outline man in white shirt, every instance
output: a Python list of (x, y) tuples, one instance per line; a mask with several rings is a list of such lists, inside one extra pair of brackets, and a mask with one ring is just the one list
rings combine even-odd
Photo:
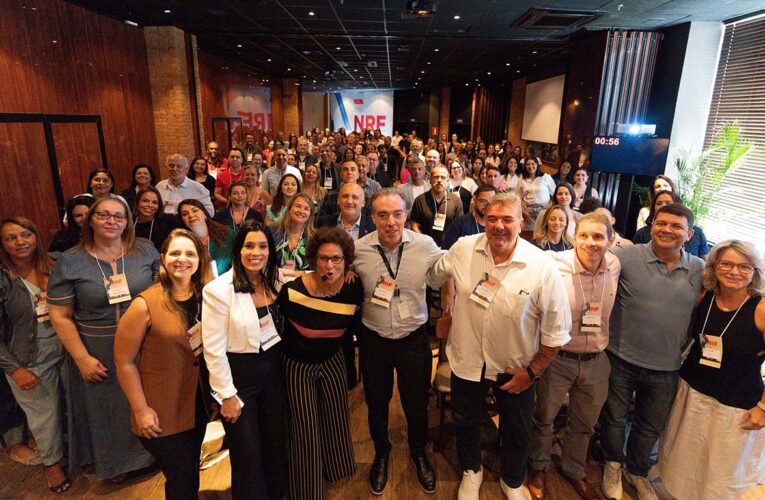
[(379, 190), (372, 199), (373, 220), (377, 230), (356, 241), (355, 270), (363, 282), (365, 295), (360, 340), (360, 367), (364, 383), (370, 433), (375, 446), (375, 458), (370, 471), (369, 488), (374, 495), (382, 495), (387, 487), (389, 457), (392, 446), (388, 437), (388, 416), (395, 372), (399, 392), (407, 421), (407, 433), (410, 458), (414, 465), (419, 485), (428, 494), (436, 492), (436, 474), (426, 454), (425, 448), (428, 440), (428, 393), (431, 381), (432, 357), (426, 326), (428, 317), (425, 297), (427, 271), (443, 253), (430, 237), (405, 229), (406, 212), (402, 196), (392, 188)]
[(215, 212), (213, 204), (210, 197), (210, 193), (205, 186), (187, 177), (189, 169), (189, 164), (187, 158), (181, 154), (175, 153), (168, 156), (165, 163), (169, 173), (169, 178), (161, 181), (154, 186), (160, 192), (164, 205), (164, 213), (173, 215), (177, 213), (178, 206), (180, 202), (186, 199), (197, 199), (202, 203), (207, 211), (210, 218), (214, 216)]
[(451, 386), (451, 403), (456, 432), (458, 458), (463, 472), (458, 498), (478, 500), (482, 476), (479, 444), (483, 402), (489, 387), (493, 388), (500, 414), (499, 430), (501, 437), (501, 488), (509, 499), (526, 499), (527, 491), (523, 485), (535, 400), (535, 384), (560, 348), (570, 340), (571, 317), (565, 287), (555, 264), (551, 257), (519, 237), (523, 220), (520, 201), (514, 194), (498, 194), (491, 199), (485, 211), (486, 234), (461, 237), (429, 273), (429, 278), (438, 285), (454, 277), (457, 292), (452, 323), (446, 348), (452, 371)]
[(282, 177), (288, 173), (295, 175), (300, 183), (302, 183), (302, 176), (300, 171), (295, 167), (287, 164), (287, 151), (282, 147), (278, 147), (273, 153), (274, 157), (274, 165), (266, 170), (261, 179), (261, 187), (267, 191), (273, 198), (276, 194), (277, 189)]
[(411, 211), (415, 199), (431, 188), (425, 181), (425, 166), (423, 161), (417, 156), (410, 156), (408, 161), (410, 174), (409, 182), (398, 187), (400, 193), (405, 202), (407, 213)]

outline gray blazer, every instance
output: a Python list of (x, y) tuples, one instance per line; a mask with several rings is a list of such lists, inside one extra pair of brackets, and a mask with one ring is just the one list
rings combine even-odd
[(37, 338), (37, 320), (28, 291), (19, 277), (13, 281), (6, 270), (0, 270), (0, 328), (2, 328), (2, 335), (0, 339), (0, 368), (6, 373), (10, 373), (21, 367), (27, 366), (36, 358), (38, 349)]

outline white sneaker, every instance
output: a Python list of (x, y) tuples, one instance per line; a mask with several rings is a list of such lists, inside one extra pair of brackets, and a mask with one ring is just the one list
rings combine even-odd
[(602, 490), (607, 499), (621, 500), (623, 493), (621, 464), (618, 462), (606, 461), (604, 467), (602, 481)]
[(637, 476), (625, 471), (624, 475), (628, 483), (632, 485), (637, 490), (638, 498), (640, 500), (660, 500), (653, 485), (648, 479), (647, 477)]
[(512, 488), (505, 483), (504, 480), (500, 479), (500, 483), (501, 489), (505, 496), (509, 500), (529, 500), (531, 497), (529, 492), (526, 486), (522, 484), (522, 485), (516, 488)]
[(463, 471), (463, 475), (458, 492), (458, 500), (479, 500), (479, 492), (483, 476), (483, 470), (482, 468), (477, 472), (470, 470)]

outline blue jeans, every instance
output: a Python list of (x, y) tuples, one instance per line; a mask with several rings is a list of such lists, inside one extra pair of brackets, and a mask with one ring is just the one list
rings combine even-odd
[(635, 475), (646, 477), (652, 464), (651, 453), (666, 422), (674, 399), (678, 377), (678, 371), (658, 371), (640, 367), (626, 361), (607, 351), (611, 366), (608, 397), (604, 407), (602, 418), (602, 447), (605, 460), (624, 463), (625, 420), (634, 395), (635, 409), (634, 418), (627, 443), (626, 462), (627, 471)]

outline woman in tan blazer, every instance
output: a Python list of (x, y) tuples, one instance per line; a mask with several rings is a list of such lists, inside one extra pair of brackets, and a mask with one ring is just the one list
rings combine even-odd
[(202, 348), (200, 331), (202, 288), (212, 279), (210, 257), (201, 240), (192, 231), (177, 229), (171, 232), (161, 248), (161, 264), (158, 281), (143, 292), (132, 303), (118, 324), (115, 343), (115, 362), (118, 380), (131, 406), (131, 428), (143, 445), (156, 459), (166, 478), (165, 493), (167, 499), (182, 499), (197, 498), (199, 486), (199, 459), (206, 421), (199, 380), (199, 365)]

